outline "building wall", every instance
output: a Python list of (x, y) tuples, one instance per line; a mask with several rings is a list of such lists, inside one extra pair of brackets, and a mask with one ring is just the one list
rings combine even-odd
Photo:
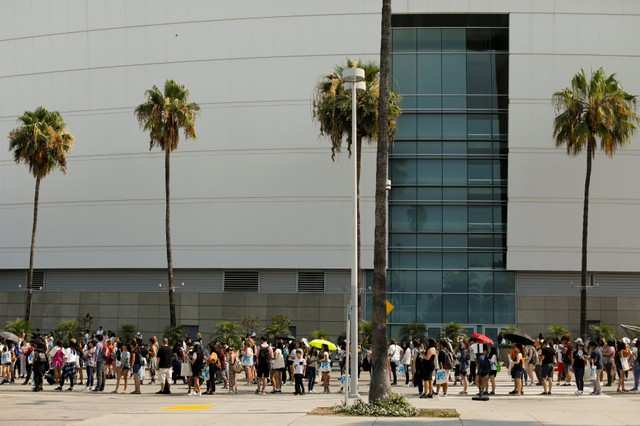
[[(271, 270), (259, 271), (259, 289), (254, 292), (225, 292), (223, 281), (224, 270), (176, 270), (176, 288), (177, 324), (198, 326), (205, 336), (214, 337), (216, 325), (221, 321), (240, 321), (246, 318), (256, 318), (265, 326), (276, 315), (284, 315), (289, 318), (299, 336), (309, 336), (312, 330), (323, 329), (334, 339), (345, 333), (345, 307), (349, 296), (345, 293), (351, 279), (347, 270), (324, 271), (324, 291), (319, 293), (302, 293), (297, 284), (297, 271), (285, 270)], [(34, 291), (33, 308), (33, 327), (51, 331), (61, 320), (82, 319), (88, 312), (94, 319), (93, 326), (103, 325), (104, 329), (118, 331), (125, 324), (133, 324), (147, 335), (160, 335), (169, 324), (167, 288), (158, 286), (166, 276), (165, 271), (105, 270), (61, 270), (47, 272), (43, 291)], [(25, 275), (20, 271), (3, 271), (0, 275), (0, 324), (21, 317), (24, 312), (24, 291), (15, 284)]]
[[(165, 266), (163, 219), (164, 186), (162, 153), (148, 150), (148, 137), (138, 127), (132, 109), (144, 100), (144, 90), (171, 78), (185, 84), (202, 109), (197, 122), (198, 140), (183, 142), (172, 158), (172, 223), (175, 266), (185, 268), (348, 268), (351, 249), (351, 162), (342, 154), (332, 163), (328, 143), (312, 120), (311, 96), (318, 79), (349, 57), (377, 61), (379, 46), (378, 5), (365, 1), (341, 2), (190, 1), (180, 5), (164, 0), (91, 1), (87, 0), (41, 0), (33, 2), (3, 1), (0, 12), (0, 51), (4, 60), (0, 69), (0, 90), (8, 101), (0, 104), (0, 135), (7, 135), (22, 112), (42, 104), (63, 114), (76, 140), (66, 176), (56, 171), (43, 182), (36, 254), (36, 268), (157, 268)], [(27, 264), (34, 182), (24, 166), (14, 164), (7, 149), (0, 149), (0, 268), (24, 268)], [(372, 267), (374, 147), (366, 147), (362, 184), (363, 266)]]

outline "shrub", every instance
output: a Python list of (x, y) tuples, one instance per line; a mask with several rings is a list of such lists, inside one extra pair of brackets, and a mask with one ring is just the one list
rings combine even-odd
[(137, 327), (135, 325), (131, 324), (124, 324), (121, 326), (120, 333), (121, 341), (125, 343), (129, 343), (129, 342), (133, 341), (134, 338), (137, 331)]
[(241, 327), (240, 325), (234, 322), (230, 321), (222, 321), (217, 324), (216, 331), (216, 339), (232, 348), (236, 349), (240, 349), (241, 343), (242, 342)]
[(396, 394), (391, 394), (388, 398), (376, 402), (366, 403), (361, 400), (357, 401), (351, 405), (340, 405), (335, 408), (336, 413), (354, 416), (389, 417), (416, 417), (417, 411), (403, 396)]
[(169, 340), (169, 344), (173, 347), (184, 339), (185, 335), (185, 331), (183, 326), (179, 326), (173, 327), (170, 326), (165, 329), (164, 334), (164, 338), (167, 338)]
[(31, 335), (32, 330), (30, 322), (22, 319), (17, 319), (13, 321), (7, 321), (5, 324), (4, 329), (20, 337), (24, 332), (28, 339)]
[(274, 338), (280, 336), (286, 336), (290, 334), (291, 321), (284, 315), (276, 315), (273, 316), (270, 324), (265, 328), (265, 332), (269, 337)]
[(454, 341), (459, 337), (461, 336), (465, 336), (466, 335), (464, 327), (461, 324), (452, 322), (452, 323), (447, 324), (444, 330), (444, 336)]
[(326, 331), (322, 329), (318, 329), (311, 332), (310, 335), (312, 339), (321, 339), (328, 340), (329, 338), (329, 333)]
[(561, 325), (553, 324), (548, 327), (548, 331), (551, 337), (554, 339), (558, 340), (563, 337), (569, 335), (569, 331), (567, 327)]
[(76, 320), (65, 320), (59, 322), (53, 332), (53, 336), (57, 339), (67, 342), (71, 340), (72, 338), (77, 340), (81, 334), (80, 327), (80, 323)]

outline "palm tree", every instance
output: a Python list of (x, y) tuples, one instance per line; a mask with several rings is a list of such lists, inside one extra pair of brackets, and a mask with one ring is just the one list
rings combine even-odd
[(586, 339), (587, 257), (589, 194), (593, 158), (597, 149), (597, 142), (600, 141), (600, 149), (611, 158), (619, 147), (629, 142), (639, 118), (635, 111), (636, 97), (624, 91), (614, 74), (608, 75), (600, 68), (588, 78), (583, 69), (571, 79), (571, 86), (553, 94), (553, 102), (558, 114), (555, 118), (553, 135), (557, 146), (566, 145), (567, 155), (578, 155), (586, 148), (587, 160), (584, 193), (582, 237), (580, 310), (580, 336)]
[(41, 180), (57, 168), (66, 174), (67, 162), (67, 156), (74, 142), (74, 137), (67, 130), (62, 116), (57, 111), (49, 111), (43, 107), (39, 107), (32, 111), (27, 111), (17, 119), (22, 123), (9, 133), (9, 149), (13, 154), (15, 163), (24, 163), (35, 178), (33, 217), (30, 250), (29, 265), (26, 282), (25, 321), (30, 321), (31, 314), (34, 252), (38, 213), (38, 204)]
[(400, 330), (400, 334), (401, 340), (411, 340), (417, 337), (424, 337), (427, 330), (425, 325), (420, 323), (410, 323), (402, 326)]
[(265, 331), (266, 335), (272, 338), (289, 335), (292, 324), (288, 317), (285, 315), (277, 315), (273, 316), (270, 324), (265, 327)]
[(379, 102), (379, 112), (378, 116), (379, 124), (376, 165), (375, 212), (374, 251), (373, 313), (372, 320), (373, 327), (372, 340), (372, 366), (369, 393), (369, 402), (375, 402), (388, 398), (391, 391), (386, 359), (387, 353), (386, 307), (387, 241), (387, 191), (389, 140), (392, 132), (389, 126), (389, 91), (391, 14), (391, 0), (382, 0), (381, 32)]
[(189, 90), (184, 86), (172, 80), (166, 80), (163, 92), (155, 85), (145, 92), (146, 100), (135, 109), (135, 115), (140, 125), (144, 130), (149, 132), (150, 138), (150, 150), (157, 146), (164, 151), (165, 163), (165, 227), (168, 282), (170, 314), (170, 327), (176, 327), (176, 318), (174, 294), (175, 293), (171, 243), (170, 220), (170, 153), (178, 148), (179, 140), (179, 130), (183, 130), (185, 139), (196, 139), (195, 119), (200, 107), (195, 103), (189, 100)]
[[(342, 76), (345, 68), (361, 67), (365, 72), (366, 90), (357, 93), (357, 136), (356, 140), (357, 196), (357, 249), (358, 265), (360, 265), (361, 251), (360, 210), (360, 186), (362, 147), (363, 139), (371, 142), (376, 140), (378, 132), (379, 66), (373, 63), (363, 64), (356, 60), (347, 60), (346, 67), (337, 66), (334, 71), (324, 76), (315, 89), (313, 104), (313, 117), (320, 125), (320, 135), (329, 137), (331, 145), (331, 157), (334, 162), (336, 154), (342, 151), (343, 144), (346, 140), (348, 155), (352, 155), (351, 92), (344, 89)], [(400, 114), (399, 97), (395, 92), (390, 92), (388, 98), (388, 127), (391, 132), (395, 130), (397, 118)], [(358, 290), (362, 292), (362, 274), (358, 273)], [(359, 303), (358, 312), (359, 319), (363, 318), (362, 305)]]
[(228, 346), (235, 349), (239, 349), (242, 341), (242, 337), (241, 328), (239, 324), (231, 321), (222, 321), (217, 324), (215, 334), (216, 332), (216, 339)]

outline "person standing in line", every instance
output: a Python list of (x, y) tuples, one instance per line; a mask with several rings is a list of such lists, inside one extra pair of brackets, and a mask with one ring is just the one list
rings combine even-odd
[(257, 388), (255, 392), (257, 394), (265, 395), (266, 384), (270, 374), (271, 362), (273, 358), (273, 351), (265, 336), (261, 337), (261, 342), (257, 350), (256, 364), (257, 380)]
[(589, 354), (591, 373), (590, 371), (590, 376), (593, 382), (593, 388), (592, 395), (601, 395), (601, 379), (603, 367), (603, 361), (602, 348), (593, 341), (588, 344), (589, 346), (590, 354)]
[(453, 362), (453, 358), (448, 349), (447, 344), (444, 340), (438, 343), (437, 348), (438, 351), (437, 356), (439, 368), (445, 370), (446, 379), (444, 383), (436, 385), (436, 395), (439, 395), (441, 386), (443, 391), (443, 397), (447, 397), (449, 375), (452, 367)]
[(316, 348), (311, 348), (307, 357), (307, 368), (306, 373), (308, 380), (308, 393), (314, 393), (314, 387), (316, 379), (318, 363), (318, 356)]
[(121, 351), (120, 356), (121, 360), (120, 363), (121, 377), (123, 380), (123, 392), (127, 393), (127, 387), (129, 374), (131, 369), (130, 360), (131, 362), (131, 356), (127, 344), (123, 344), (121, 347)]
[(513, 364), (513, 366), (511, 371), (512, 377), (514, 380), (514, 390), (508, 393), (511, 395), (523, 396), (523, 377), (525, 372), (524, 367), (523, 346), (520, 344), (515, 344), (510, 355), (510, 359)]
[(33, 347), (33, 377), (34, 383), (33, 392), (39, 392), (43, 390), (43, 377), (48, 368), (49, 364), (47, 357), (47, 350), (45, 341), (39, 336), (34, 338), (32, 345)]
[(248, 340), (244, 344), (244, 348), (242, 352), (242, 357), (241, 361), (245, 371), (245, 375), (247, 384), (252, 384), (254, 380), (253, 372), (254, 360), (254, 353), (253, 349)]
[(94, 392), (99, 392), (104, 391), (106, 378), (106, 353), (107, 347), (104, 343), (104, 334), (99, 334), (101, 335), (97, 335), (96, 354), (96, 385), (94, 388)]
[(130, 355), (130, 361), (132, 368), (132, 373), (134, 381), (134, 391), (131, 392), (131, 394), (141, 394), (140, 387), (140, 370), (142, 367), (141, 356), (140, 354), (139, 343), (136, 339), (132, 344)]
[(117, 394), (119, 388), (123, 373), (122, 368), (122, 362), (121, 358), (122, 352), (122, 345), (119, 341), (114, 344), (113, 348), (114, 364), (113, 373), (114, 371), (116, 383), (115, 389), (111, 392)]
[(294, 395), (304, 395), (305, 393), (303, 381), (303, 378), (306, 372), (306, 361), (303, 357), (303, 353), (301, 349), (297, 349), (295, 352), (295, 357), (293, 365), (294, 371), (294, 378), (295, 388)]
[(323, 387), (323, 393), (328, 394), (330, 393), (331, 364), (331, 361), (328, 347), (327, 345), (323, 345), (322, 353), (320, 359), (320, 363), (319, 367), (321, 375), (321, 380)]
[(489, 376), (491, 369), (491, 365), (489, 357), (488, 349), (487, 345), (483, 344), (482, 351), (478, 356), (477, 362), (478, 390), (479, 388), (478, 396), (488, 395), (488, 388)]
[(86, 349), (83, 353), (83, 357), (85, 361), (86, 373), (87, 380), (86, 383), (86, 390), (88, 391), (93, 390), (94, 384), (94, 379), (96, 363), (95, 354), (95, 345), (93, 341), (88, 341)]
[(397, 385), (397, 368), (400, 364), (402, 353), (402, 348), (396, 344), (395, 340), (391, 340), (391, 343), (388, 349), (387, 353), (390, 359), (391, 372), (393, 378), (392, 385)]
[(209, 347), (210, 354), (207, 360), (207, 364), (209, 371), (209, 379), (207, 383), (207, 394), (211, 395), (216, 392), (216, 374), (219, 369), (220, 365), (220, 361), (217, 353), (215, 344), (211, 343), (210, 342)]
[(470, 343), (469, 348), (470, 363), (469, 366), (469, 383), (476, 384), (477, 386), (476, 376), (477, 362), (477, 358), (480, 353), (482, 353), (482, 344), (474, 341), (475, 342)]
[(630, 363), (633, 370), (634, 382), (634, 386), (631, 390), (635, 392), (639, 390), (640, 382), (640, 339), (635, 339), (633, 343), (633, 347), (631, 353)]
[(604, 386), (612, 386), (615, 376), (615, 365), (614, 361), (615, 351), (615, 346), (614, 342), (610, 341), (606, 342), (602, 338), (603, 354), (603, 362), (604, 368), (603, 368), (607, 378), (606, 385)]
[(543, 386), (543, 391), (541, 395), (551, 395), (552, 388), (553, 382), (553, 374), (555, 366), (557, 363), (557, 355), (556, 351), (551, 346), (550, 342), (547, 338), (544, 343), (541, 353), (542, 362), (541, 371), (541, 378)]
[(468, 378), (470, 375), (470, 351), (468, 345), (468, 341), (464, 340), (459, 342), (458, 362), (458, 366), (460, 378), (463, 389), (459, 394), (462, 395), (467, 395), (469, 382)]
[(535, 374), (535, 370), (538, 363), (538, 354), (536, 348), (532, 345), (527, 345), (525, 349), (526, 351), (526, 358), (527, 386), (535, 386), (536, 381), (540, 381)]
[(55, 390), (62, 391), (63, 389), (65, 379), (69, 378), (69, 387), (66, 391), (73, 391), (74, 382), (76, 370), (77, 358), (77, 354), (75, 346), (75, 342), (73, 339), (70, 343), (64, 345), (63, 352), (64, 362), (59, 385)]
[(436, 344), (433, 339), (429, 339), (427, 344), (427, 348), (425, 356), (426, 362), (424, 374), (422, 378), (423, 380), (423, 387), (424, 391), (421, 398), (433, 398), (433, 375), (435, 371), (435, 367), (437, 359), (437, 355)]
[(150, 383), (152, 384), (156, 383), (156, 376), (158, 367), (157, 362), (157, 356), (159, 348), (157, 336), (152, 336), (149, 340), (149, 350), (148, 348), (149, 365)]
[(496, 378), (498, 370), (498, 355), (497, 350), (495, 346), (491, 346), (490, 350), (488, 354), (490, 365), (489, 378), (489, 382), (491, 386), (491, 390), (488, 395), (495, 395), (496, 385)]
[(229, 383), (228, 388), (229, 392), (237, 394), (237, 376), (243, 371), (243, 367), (241, 363), (239, 358), (238, 351), (232, 348), (228, 348), (227, 362), (229, 366)]
[(575, 377), (576, 387), (577, 387), (576, 394), (579, 396), (583, 394), (584, 390), (584, 378), (587, 356), (584, 350), (584, 344), (581, 338), (577, 338), (575, 342), (575, 350), (572, 355), (572, 365)]
[(202, 394), (200, 383), (201, 378), (200, 378), (202, 371), (204, 367), (204, 355), (200, 344), (196, 342), (191, 353), (190, 358), (192, 373), (193, 392), (190, 393), (190, 395), (197, 396), (201, 396)]
[(413, 353), (411, 347), (411, 345), (407, 343), (404, 350), (402, 357), (401, 362), (404, 367), (405, 377), (405, 385), (409, 387), (410, 379), (411, 366), (413, 359)]
[(563, 370), (564, 372), (564, 377), (565, 381), (563, 386), (571, 386), (572, 371), (571, 367), (573, 363), (572, 357), (573, 357), (574, 350), (570, 340), (568, 337), (563, 337), (564, 342), (563, 347), (562, 362), (564, 366)]
[(173, 355), (168, 339), (164, 338), (161, 346), (157, 352), (157, 359), (156, 361), (158, 377), (160, 384), (160, 390), (156, 393), (161, 394), (170, 394), (171, 367)]
[(271, 393), (282, 393), (282, 380), (285, 374), (285, 360), (281, 348), (277, 347), (274, 352), (274, 357), (271, 362), (271, 380), (273, 389)]
[(625, 377), (627, 372), (630, 368), (629, 362), (629, 358), (631, 353), (627, 347), (626, 343), (619, 341), (614, 359), (618, 377), (618, 382), (617, 393), (626, 392), (628, 391), (625, 387)]

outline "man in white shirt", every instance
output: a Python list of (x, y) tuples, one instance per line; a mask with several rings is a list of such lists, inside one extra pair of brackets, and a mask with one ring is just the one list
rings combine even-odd
[(388, 355), (390, 358), (390, 364), (392, 371), (393, 377), (393, 381), (392, 385), (397, 385), (397, 372), (396, 370), (401, 360), (402, 354), (402, 349), (393, 339), (388, 349)]

